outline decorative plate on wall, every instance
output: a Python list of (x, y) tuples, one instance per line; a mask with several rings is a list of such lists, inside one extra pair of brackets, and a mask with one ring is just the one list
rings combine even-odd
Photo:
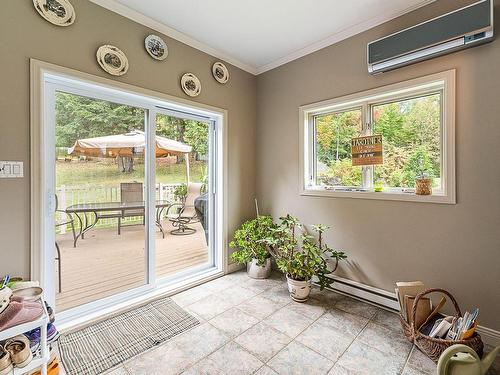
[(76, 16), (74, 9), (71, 3), (67, 0), (33, 0), (34, 7), (41, 16), (51, 23), (58, 26), (68, 26), (74, 23)]
[(153, 58), (157, 60), (164, 60), (168, 55), (168, 48), (166, 44), (162, 38), (158, 36), (154, 35), (149, 35), (145, 40), (145, 47), (149, 55)]
[(229, 78), (229, 72), (226, 66), (221, 62), (217, 62), (213, 64), (212, 68), (212, 72), (214, 77), (219, 83), (224, 84), (228, 82)]
[(97, 60), (102, 69), (112, 75), (119, 76), (124, 75), (128, 71), (129, 65), (128, 60), (124, 53), (118, 48), (114, 46), (110, 45), (104, 45), (98, 48), (97, 55)]
[(189, 96), (194, 97), (198, 96), (201, 92), (201, 84), (200, 80), (193, 74), (191, 73), (187, 73), (182, 76), (181, 81), (181, 86), (184, 92)]

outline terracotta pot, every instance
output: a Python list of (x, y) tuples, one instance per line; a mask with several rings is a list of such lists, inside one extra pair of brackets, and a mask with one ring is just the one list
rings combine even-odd
[(292, 279), (287, 274), (288, 291), (289, 289), (290, 296), (294, 301), (303, 303), (307, 301), (311, 290), (311, 280), (305, 281), (300, 281)]
[(247, 273), (250, 278), (257, 279), (265, 279), (269, 277), (271, 273), (271, 260), (272, 259), (268, 258), (263, 266), (259, 266), (256, 259), (253, 259), (252, 262), (248, 262), (247, 265)]
[(416, 188), (415, 193), (418, 195), (431, 195), (432, 193), (432, 179), (428, 178), (424, 178), (426, 179), (416, 179)]

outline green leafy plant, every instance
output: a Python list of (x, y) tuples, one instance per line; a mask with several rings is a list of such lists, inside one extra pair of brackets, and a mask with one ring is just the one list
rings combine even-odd
[[(333, 279), (327, 276), (336, 270), (340, 260), (346, 260), (347, 256), (344, 252), (334, 250), (324, 243), (323, 237), (324, 233), (329, 227), (322, 224), (312, 226), (312, 228), (317, 235), (317, 238), (305, 232), (299, 220), (290, 215), (280, 218), (281, 223), (273, 228), (271, 228), (270, 235), (261, 241), (268, 246), (270, 254), (276, 259), (277, 267), (290, 278), (294, 280), (305, 281), (311, 280), (313, 276), (317, 277), (321, 290), (333, 283)], [(334, 262), (333, 266), (329, 263), (328, 258)]]
[(174, 191), (174, 197), (178, 200), (184, 200), (184, 199), (187, 195), (187, 184), (181, 184), (177, 186), (176, 187)]
[(262, 240), (270, 234), (272, 229), (276, 226), (273, 221), (272, 217), (268, 216), (259, 216), (255, 219), (244, 222), (239, 229), (235, 231), (234, 238), (229, 244), (231, 248), (239, 249), (230, 256), (237, 264), (245, 264), (255, 259), (257, 260), (257, 265), (264, 266), (267, 259), (270, 258), (270, 254), (266, 245)]

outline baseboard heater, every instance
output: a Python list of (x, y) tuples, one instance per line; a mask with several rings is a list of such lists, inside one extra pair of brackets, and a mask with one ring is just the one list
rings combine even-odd
[(336, 276), (331, 278), (336, 282), (333, 283), (331, 288), (326, 288), (328, 289), (341, 294), (349, 296), (367, 303), (388, 309), (399, 312), (400, 308), (395, 293), (388, 292), (388, 291), (370, 286), (354, 281)]

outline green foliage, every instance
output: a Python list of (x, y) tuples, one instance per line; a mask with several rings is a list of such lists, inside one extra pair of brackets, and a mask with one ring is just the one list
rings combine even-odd
[(352, 162), (350, 158), (335, 161), (331, 164), (329, 170), (319, 176), (320, 180), (327, 185), (346, 186), (361, 186), (362, 180), (361, 167), (352, 166)]
[(266, 244), (262, 240), (268, 237), (273, 229), (276, 227), (271, 216), (260, 216), (255, 219), (243, 223), (239, 229), (235, 231), (234, 238), (229, 245), (231, 248), (235, 248), (239, 249), (230, 256), (237, 264), (245, 264), (255, 259), (257, 260), (257, 265), (261, 266), (265, 265), (266, 260), (270, 257)]
[(429, 178), (433, 178), (434, 176), (433, 166), (428, 153), (424, 147), (419, 147), (413, 152), (404, 169), (404, 180), (406, 184), (414, 184), (416, 179)]
[(115, 134), (121, 134), (129, 132), (134, 129), (139, 130), (144, 130), (145, 111), (141, 109), (129, 106), (112, 103), (107, 101), (94, 99), (65, 93), (58, 93), (56, 96), (56, 146), (61, 147), (71, 147), (77, 139), (96, 137)]
[(430, 177), (439, 177), (440, 171), (440, 97), (437, 93), (423, 97), (386, 104), (374, 106), (374, 133), (383, 135), (384, 143), (384, 164), (375, 167), (375, 180), (384, 180), (385, 186), (398, 187), (414, 187), (416, 177), (426, 174)]
[[(56, 147), (71, 147), (79, 139), (127, 133), (135, 129), (144, 131), (145, 110), (126, 105), (122, 105), (102, 100), (64, 93), (58, 93), (56, 97)], [(158, 115), (157, 120), (157, 134), (169, 138), (191, 145), (197, 159), (202, 156), (207, 156), (208, 148), (208, 123), (182, 119), (170, 116)]]
[[(336, 270), (339, 261), (346, 259), (347, 255), (341, 251), (336, 251), (332, 249), (327, 245), (323, 243), (323, 234), (329, 227), (321, 224), (312, 227), (317, 234), (317, 241), (315, 237), (303, 232), (303, 228), (298, 219), (292, 216), (288, 215), (280, 218), (281, 223), (273, 228), (270, 233), (262, 242), (268, 246), (270, 252), (276, 260), (277, 267), (294, 280), (305, 281), (310, 280), (314, 275), (318, 278), (321, 289), (331, 285), (334, 280), (327, 276)], [(333, 268), (329, 265), (328, 259), (334, 260), (335, 264)]]
[(174, 191), (174, 197), (179, 200), (184, 200), (187, 195), (187, 184), (183, 183), (177, 186), (176, 187)]
[(326, 165), (330, 165), (337, 161), (345, 159), (350, 159), (351, 155), (351, 139), (359, 135), (361, 128), (361, 112), (358, 110), (344, 112), (325, 115), (316, 118), (316, 128), (317, 150), (318, 160)]

